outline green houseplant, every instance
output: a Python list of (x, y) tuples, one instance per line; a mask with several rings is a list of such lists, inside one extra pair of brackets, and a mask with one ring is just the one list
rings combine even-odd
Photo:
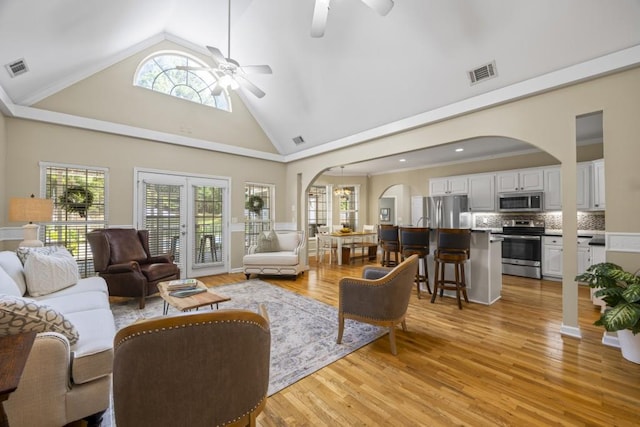
[[(636, 274), (626, 271), (616, 264), (604, 262), (591, 266), (583, 274), (576, 276), (575, 281), (586, 283), (592, 288), (596, 289), (595, 296), (602, 298), (606, 305), (600, 317), (594, 324), (600, 326), (611, 332), (617, 332), (623, 356), (627, 359), (640, 364), (640, 335), (636, 335), (640, 332), (640, 277)], [(629, 348), (635, 344), (636, 348)]]

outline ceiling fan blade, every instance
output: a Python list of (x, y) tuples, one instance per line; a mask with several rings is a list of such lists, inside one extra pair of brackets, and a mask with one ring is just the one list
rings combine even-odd
[(311, 30), (311, 37), (323, 37), (326, 26), (329, 9), (330, 0), (316, 0), (313, 14)]
[(206, 46), (209, 51), (211, 54), (215, 63), (216, 63), (216, 66), (227, 63), (227, 61), (219, 49), (215, 47), (210, 46)]
[(223, 91), (223, 90), (222, 86), (216, 83), (212, 89), (212, 94), (213, 96), (217, 96), (221, 94)]
[(362, 0), (363, 4), (364, 3), (379, 14), (383, 16), (387, 15), (389, 11), (393, 8), (394, 4), (393, 0)]
[(270, 66), (268, 65), (248, 65), (240, 67), (241, 70), (247, 74), (272, 74), (272, 70)]
[(235, 79), (242, 88), (247, 90), (254, 94), (256, 97), (261, 98), (265, 96), (265, 92), (264, 92), (248, 80), (241, 75), (237, 74), (234, 77)]

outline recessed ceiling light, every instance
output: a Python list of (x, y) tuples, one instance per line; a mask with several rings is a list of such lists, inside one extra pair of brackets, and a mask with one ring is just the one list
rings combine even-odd
[(406, 162), (406, 159), (405, 158), (401, 158), (400, 160), (399, 158), (399, 162)]
[(457, 152), (461, 152), (465, 150), (462, 148), (458, 148), (454, 150)]

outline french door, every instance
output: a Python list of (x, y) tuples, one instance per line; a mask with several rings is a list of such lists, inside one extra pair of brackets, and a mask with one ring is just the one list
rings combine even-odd
[(138, 171), (136, 193), (136, 228), (148, 230), (151, 255), (173, 253), (183, 277), (196, 277), (228, 272), (229, 254), (228, 213), (229, 181), (224, 179), (184, 176), (142, 171)]

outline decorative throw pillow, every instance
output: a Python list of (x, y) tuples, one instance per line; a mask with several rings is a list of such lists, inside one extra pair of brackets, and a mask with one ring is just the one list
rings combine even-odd
[(24, 266), (30, 254), (34, 253), (38, 253), (46, 255), (50, 255), (59, 251), (68, 252), (66, 248), (62, 246), (46, 246), (42, 247), (20, 247), (15, 251), (18, 257)]
[(48, 306), (37, 302), (19, 297), (3, 295), (0, 298), (0, 335), (12, 335), (31, 331), (40, 332), (55, 332), (60, 333), (68, 339), (71, 345), (75, 344), (79, 338), (79, 334), (74, 325), (59, 312)]
[(257, 246), (255, 251), (256, 253), (265, 252), (275, 252), (279, 251), (278, 237), (274, 230), (271, 230), (267, 235), (263, 232), (259, 234)]
[(52, 253), (51, 255), (47, 255), (36, 252), (31, 253), (27, 258), (24, 269), (27, 288), (29, 295), (35, 297), (49, 294), (73, 285), (77, 283), (79, 279), (79, 273), (78, 266), (76, 261), (67, 250)]

